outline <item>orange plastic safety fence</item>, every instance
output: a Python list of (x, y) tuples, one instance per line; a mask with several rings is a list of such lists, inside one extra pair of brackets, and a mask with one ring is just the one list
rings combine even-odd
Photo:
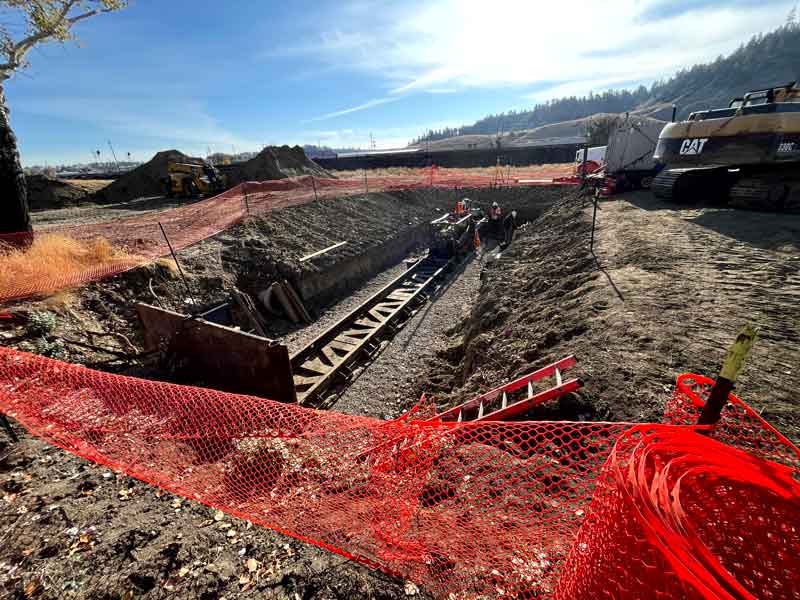
[[(0, 409), (23, 423), (30, 431), (65, 449), (148, 482), (421, 584), (437, 597), (473, 598), (478, 597), (702, 597), (707, 590), (759, 587), (763, 597), (776, 597), (798, 582), (796, 568), (784, 558), (798, 551), (795, 469), (736, 449), (684, 426), (573, 422), (467, 423), (447, 424), (414, 420), (426, 411), (425, 403), (401, 419), (385, 421), (306, 409), (258, 398), (112, 375), (7, 349), (0, 349)], [(775, 552), (763, 552), (769, 542)]]
[[(616, 444), (598, 481), (586, 519), (564, 567), (556, 594), (556, 598), (682, 598), (686, 599), (749, 598), (800, 598), (800, 484), (799, 479), (800, 451), (733, 394), (721, 422), (712, 428), (640, 425), (626, 432)], [(714, 381), (698, 375), (680, 375), (674, 398), (667, 408), (667, 419), (677, 423), (694, 423)]]
[[(458, 187), (489, 187), (497, 183), (493, 176), (472, 174), (454, 169), (420, 169), (408, 175), (359, 178), (314, 178), (307, 176), (260, 182), (246, 182), (214, 197), (164, 211), (155, 211), (105, 222), (68, 226), (58, 226), (37, 230), (37, 235), (54, 234), (83, 242), (101, 238), (109, 241), (114, 249), (127, 253), (123, 257), (106, 260), (99, 264), (74, 268), (57, 274), (8, 276), (0, 279), (0, 303), (53, 292), (117, 274), (169, 253), (169, 248), (158, 225), (162, 224), (174, 249), (179, 250), (219, 233), (238, 223), (247, 215), (259, 215), (281, 208), (306, 203), (317, 198), (331, 198), (355, 195), (366, 192), (396, 191), (431, 186), (443, 188)], [(17, 245), (21, 238), (31, 234), (0, 234), (0, 252), (4, 243)], [(503, 185), (519, 185), (519, 178), (507, 181)], [(546, 172), (563, 170), (564, 166), (554, 165)]]

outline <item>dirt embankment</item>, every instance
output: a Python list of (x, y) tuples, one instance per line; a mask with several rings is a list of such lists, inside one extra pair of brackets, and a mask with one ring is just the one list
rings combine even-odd
[[(302, 148), (298, 147), (291, 148), (287, 146), (275, 147), (270, 146), (263, 149), (257, 156), (246, 162), (229, 165), (218, 165), (219, 170), (227, 177), (228, 186), (232, 187), (244, 181), (265, 181), (303, 175), (314, 175), (318, 177), (331, 177), (331, 174), (306, 157)], [(158, 153), (150, 160), (122, 176), (93, 196), (94, 201), (107, 204), (122, 202), (148, 196), (163, 196), (165, 189), (164, 180), (167, 176), (169, 162), (203, 164), (203, 159), (188, 156), (176, 150), (167, 150)]]
[(29, 205), (31, 210), (58, 209), (75, 206), (87, 202), (91, 202), (94, 194), (106, 187), (111, 182), (104, 180), (64, 180), (41, 175), (27, 175), (26, 179)]
[(274, 146), (266, 147), (255, 157), (243, 163), (223, 166), (219, 168), (229, 177), (229, 184), (234, 185), (247, 181), (263, 181), (281, 179), (294, 176), (311, 175), (318, 177), (331, 178), (331, 174), (307, 157), (303, 149), (299, 146), (291, 147), (285, 145), (280, 147)]
[(170, 162), (197, 164), (202, 164), (202, 159), (188, 156), (176, 150), (160, 151), (149, 161), (126, 173), (95, 195), (95, 201), (101, 203), (116, 203), (148, 196), (162, 196), (165, 190), (164, 180), (167, 176), (167, 167)]
[(577, 400), (573, 397), (539, 416), (643, 421), (659, 419), (678, 373), (692, 371), (713, 377), (741, 327), (750, 321), (761, 328), (761, 337), (737, 385), (740, 395), (793, 440), (800, 439), (796, 392), (800, 383), (800, 216), (749, 212), (715, 208), (678, 208), (639, 193), (600, 203), (594, 255), (589, 252), (591, 207), (570, 196), (529, 226), (500, 258), (485, 269), (481, 292), (471, 315), (454, 333), (451, 347), (439, 354), (430, 371), (450, 375), (429, 385), (443, 404), (452, 404), (569, 354), (575, 354), (580, 362), (574, 373), (587, 383)]
[[(174, 268), (159, 264), (139, 268), (58, 296), (49, 302), (19, 302), (12, 309), (32, 310), (56, 308), (61, 312), (53, 338), (73, 339), (119, 352), (128, 352), (120, 334), (141, 348), (140, 325), (134, 307), (137, 300), (187, 313), (227, 300), (230, 289), (236, 287), (255, 297), (277, 279), (289, 279), (299, 290), (313, 315), (318, 315), (382, 270), (401, 261), (404, 250), (410, 250), (423, 240), (420, 233), (428, 222), (454, 207), (456, 199), (468, 196), (476, 205), (487, 208), (496, 200), (508, 211), (518, 209), (521, 219), (533, 219), (554, 202), (564, 189), (539, 187), (526, 189), (436, 190), (426, 189), (325, 200), (278, 210), (263, 216), (248, 219), (243, 223), (177, 253), (189, 283), (188, 291)], [(94, 365), (113, 356), (68, 343), (59, 356), (69, 361)], [(267, 314), (270, 335), (277, 338), (296, 332), (304, 339), (299, 326)], [(305, 261), (299, 259), (343, 241), (348, 243), (332, 251)], [(147, 370), (126, 370), (121, 363), (101, 367), (138, 375), (152, 375)], [(37, 340), (21, 340), (23, 350), (34, 351)], [(112, 332), (112, 337), (87, 336), (86, 331)]]

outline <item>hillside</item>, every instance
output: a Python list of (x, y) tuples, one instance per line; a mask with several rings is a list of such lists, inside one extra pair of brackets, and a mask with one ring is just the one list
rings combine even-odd
[[(573, 121), (601, 113), (615, 113), (634, 112), (663, 119), (669, 119), (672, 103), (677, 105), (679, 118), (687, 117), (691, 111), (727, 106), (731, 99), (750, 90), (783, 84), (800, 79), (800, 23), (790, 23), (772, 32), (755, 36), (728, 56), (682, 70), (666, 81), (657, 81), (649, 88), (641, 86), (634, 90), (618, 90), (585, 96), (556, 99), (534, 106), (531, 110), (514, 111), (488, 116), (471, 125), (428, 132), (411, 143), (417, 145), (465, 135), (485, 135), (494, 138), (501, 132), (534, 131), (544, 125)], [(530, 139), (545, 138), (540, 131)], [(484, 143), (493, 143), (490, 138)]]
[(484, 149), (496, 147), (498, 139), (502, 148), (511, 147), (558, 144), (581, 143), (585, 142), (585, 134), (588, 123), (593, 120), (613, 118), (615, 115), (608, 113), (600, 113), (583, 118), (545, 125), (531, 129), (506, 132), (499, 136), (492, 134), (482, 134), (460, 135), (435, 141), (418, 143), (413, 147), (423, 147), (427, 150)]

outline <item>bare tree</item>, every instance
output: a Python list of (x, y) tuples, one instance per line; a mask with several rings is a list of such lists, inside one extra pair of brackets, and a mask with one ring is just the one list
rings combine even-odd
[[(65, 43), (74, 39), (73, 28), (79, 22), (99, 14), (118, 10), (127, 6), (127, 0), (0, 0), (0, 13), (4, 17), (0, 25), (0, 96), (0, 233), (32, 232), (28, 208), (26, 184), (20, 161), (16, 138), (11, 127), (4, 92), (4, 83), (17, 71), (27, 66), (27, 57), (32, 48), (47, 41)], [(12, 34), (12, 24), (24, 23), (24, 32), (17, 35)]]

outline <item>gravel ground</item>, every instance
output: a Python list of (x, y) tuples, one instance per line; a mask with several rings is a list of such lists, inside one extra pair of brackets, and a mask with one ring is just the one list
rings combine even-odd
[(343, 413), (364, 415), (379, 418), (394, 418), (415, 403), (424, 389), (426, 377), (430, 376), (427, 361), (437, 353), (453, 344), (452, 335), (453, 326), (469, 315), (480, 286), (483, 252), (467, 259), (452, 276), (445, 281), (432, 300), (421, 306), (416, 315), (410, 319), (395, 337), (386, 343), (379, 357), (366, 367), (352, 384), (345, 391), (333, 408)]
[(134, 200), (112, 204), (99, 205), (95, 204), (86, 204), (74, 207), (31, 211), (31, 217), (32, 221), (37, 230), (59, 225), (73, 225), (105, 222), (120, 218), (128, 217), (146, 212), (160, 212), (199, 201), (200, 199), (191, 200), (175, 198), (171, 199), (161, 196), (138, 198)]

